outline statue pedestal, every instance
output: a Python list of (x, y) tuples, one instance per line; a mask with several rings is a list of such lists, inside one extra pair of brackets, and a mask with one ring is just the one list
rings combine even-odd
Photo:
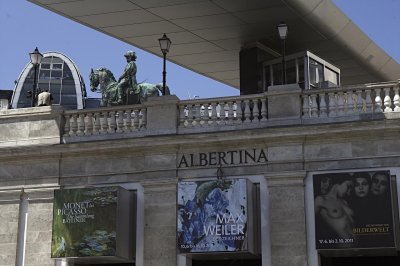
[(178, 97), (174, 95), (164, 95), (166, 96), (153, 97), (149, 97), (144, 104), (147, 108), (147, 125), (146, 127), (150, 135), (169, 134), (177, 134), (177, 117), (179, 117), (177, 105), (179, 101)]

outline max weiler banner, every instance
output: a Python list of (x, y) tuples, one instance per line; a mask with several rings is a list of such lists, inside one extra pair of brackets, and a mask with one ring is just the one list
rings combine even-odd
[(178, 244), (178, 252), (183, 253), (224, 252), (247, 251), (252, 248), (252, 237), (250, 232), (252, 226), (249, 220), (250, 215), (248, 206), (251, 205), (249, 197), (252, 194), (248, 192), (249, 185), (247, 179), (238, 179), (234, 180), (221, 180), (186, 182), (178, 182), (177, 230)]
[(391, 248), (395, 247), (395, 242), (393, 224), (393, 219), (390, 175), (389, 171), (372, 172), (367, 172), (335, 173), (313, 175), (315, 218), (316, 248), (321, 249), (366, 248)]
[(118, 197), (118, 187), (101, 187), (103, 188), (77, 189), (56, 190), (54, 193), (53, 218), (53, 230), (51, 252), (51, 258), (70, 257), (99, 256), (114, 256), (116, 252), (117, 203)]

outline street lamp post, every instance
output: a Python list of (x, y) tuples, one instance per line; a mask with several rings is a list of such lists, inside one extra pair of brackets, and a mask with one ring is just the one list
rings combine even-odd
[(34, 107), (35, 105), (36, 96), (37, 86), (37, 69), (40, 64), (43, 57), (43, 56), (39, 51), (37, 47), (36, 48), (33, 52), (29, 53), (31, 62), (34, 67), (34, 80), (32, 93), (31, 102), (31, 107)]
[(170, 46), (171, 44), (171, 40), (167, 37), (165, 33), (164, 33), (162, 37), (159, 39), (158, 39), (162, 53), (163, 53), (163, 73), (162, 71), (163, 77), (163, 95), (165, 95), (166, 91), (166, 55), (169, 51)]
[(283, 22), (282, 22), (277, 26), (279, 35), (282, 41), (282, 78), (283, 84), (286, 84), (287, 80), (286, 79), (286, 71), (285, 52), (285, 41), (287, 37), (288, 30), (288, 26)]

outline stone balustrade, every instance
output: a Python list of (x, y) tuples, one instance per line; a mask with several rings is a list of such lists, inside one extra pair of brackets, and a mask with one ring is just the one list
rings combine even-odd
[(178, 104), (179, 110), (179, 127), (185, 128), (200, 127), (212, 127), (225, 125), (259, 123), (267, 121), (267, 99), (266, 94), (255, 94), (257, 95), (252, 95), (236, 97), (228, 97), (212, 99), (202, 99), (182, 101)]
[(303, 92), (302, 95), (303, 106), (302, 118), (307, 119), (348, 117), (364, 115), (365, 119), (367, 114), (378, 116), (380, 115), (400, 112), (399, 82), (384, 82), (386, 83), (367, 84), (363, 85), (347, 86), (337, 88), (318, 90), (311, 90)]
[(103, 108), (79, 110), (65, 110), (60, 106), (54, 106), (0, 110), (0, 147), (34, 145), (91, 141), (110, 139), (143, 137), (148, 136), (200, 133), (260, 128), (333, 123), (340, 122), (391, 119), (400, 119), (400, 110), (399, 81), (370, 84), (338, 87), (339, 88), (316, 89), (304, 91), (296, 84), (281, 85), (268, 88), (268, 92), (250, 95), (203, 99), (185, 100), (180, 100), (174, 95), (150, 98), (143, 105), (120, 106)]
[(63, 133), (63, 137), (72, 136), (101, 135), (119, 133), (126, 133), (138, 131), (146, 129), (147, 116), (145, 107), (141, 105), (136, 105), (132, 106), (123, 106), (81, 110), (69, 110), (65, 111), (64, 116), (65, 120)]
[(381, 83), (302, 91), (297, 84), (292, 84), (270, 87), (268, 92), (250, 95), (202, 99), (180, 100), (174, 96), (153, 98), (143, 105), (114, 107), (75, 111), (65, 111), (65, 123), (63, 136), (80, 141), (84, 139), (75, 137), (93, 136), (86, 139), (90, 140), (95, 135), (101, 135), (108, 136), (123, 133), (141, 132), (140, 136), (166, 134), (182, 134), (200, 132), (206, 132), (289, 125), (317, 123), (333, 123), (339, 121), (348, 121), (372, 119), (382, 119), (385, 115), (399, 113), (396, 117), (400, 118), (399, 82), (386, 82)]

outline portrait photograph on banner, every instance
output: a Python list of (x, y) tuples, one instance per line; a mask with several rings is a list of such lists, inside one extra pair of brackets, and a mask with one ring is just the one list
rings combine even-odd
[(315, 225), (316, 248), (320, 250), (339, 249), (385, 248), (392, 248), (396, 246), (395, 241), (391, 177), (389, 171), (365, 171), (361, 172), (331, 173), (317, 174), (313, 176)]

